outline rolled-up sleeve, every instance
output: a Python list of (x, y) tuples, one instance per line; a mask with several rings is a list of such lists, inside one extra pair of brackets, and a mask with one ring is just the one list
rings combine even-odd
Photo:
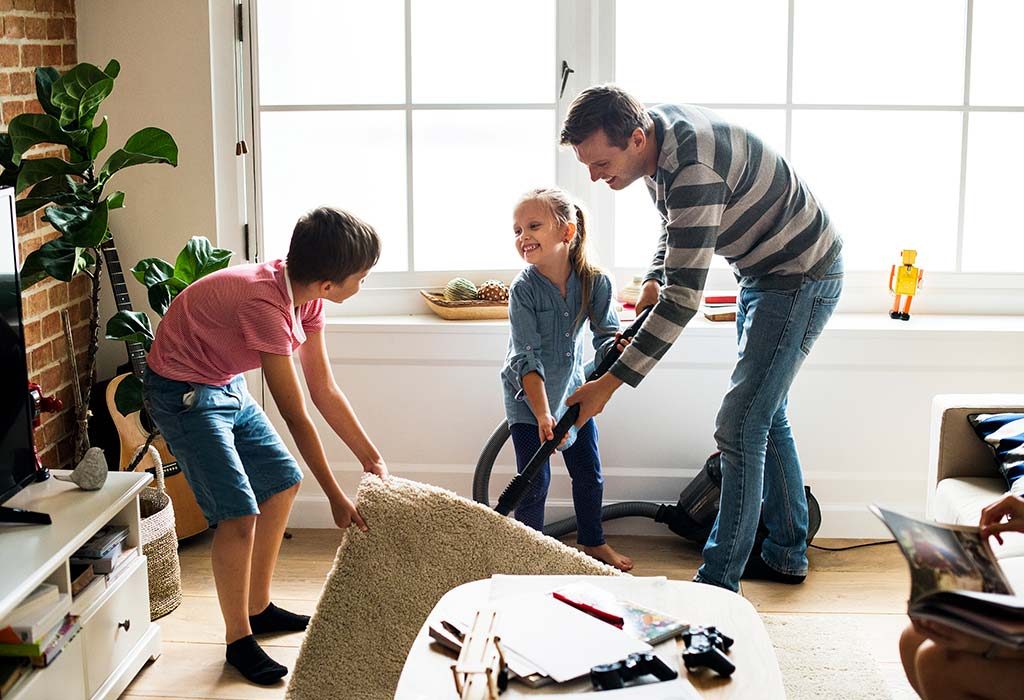
[(543, 381), (545, 376), (541, 353), (541, 336), (538, 326), (538, 319), (533, 297), (527, 284), (514, 284), (510, 290), (509, 313), (511, 332), (511, 350), (502, 373), (504, 378), (516, 389), (516, 400), (525, 400), (525, 395), (523, 391), (522, 378), (531, 372), (537, 372)]

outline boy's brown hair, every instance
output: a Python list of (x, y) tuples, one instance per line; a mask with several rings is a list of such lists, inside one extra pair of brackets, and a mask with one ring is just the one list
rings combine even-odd
[(598, 130), (604, 130), (610, 143), (620, 149), (626, 148), (629, 138), (637, 128), (646, 132), (653, 127), (653, 121), (643, 104), (629, 93), (613, 85), (601, 85), (589, 88), (578, 95), (570, 106), (562, 128), (560, 140), (561, 145), (579, 145)]
[(290, 278), (294, 282), (305, 284), (322, 281), (340, 283), (353, 274), (369, 270), (378, 262), (381, 250), (381, 241), (373, 227), (346, 211), (329, 207), (321, 207), (304, 214), (297, 222), (292, 235), (286, 260)]

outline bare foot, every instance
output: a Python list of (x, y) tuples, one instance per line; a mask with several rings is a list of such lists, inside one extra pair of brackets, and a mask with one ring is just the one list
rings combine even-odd
[(634, 564), (632, 559), (615, 551), (609, 544), (606, 543), (598, 546), (583, 546), (582, 549), (588, 555), (623, 571), (629, 571), (633, 568)]

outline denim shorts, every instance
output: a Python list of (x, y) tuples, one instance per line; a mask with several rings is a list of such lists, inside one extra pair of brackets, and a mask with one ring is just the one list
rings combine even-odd
[(262, 409), (252, 398), (241, 374), (224, 386), (184, 382), (167, 379), (147, 368), (144, 380), (144, 395), (148, 412), (178, 461), (202, 511), (211, 526), (221, 521), (260, 513), (259, 504), (276, 494), (290, 488), (302, 480), (301, 471)]

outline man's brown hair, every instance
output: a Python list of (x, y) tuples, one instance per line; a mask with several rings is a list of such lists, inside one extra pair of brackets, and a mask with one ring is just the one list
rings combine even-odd
[(620, 149), (626, 148), (630, 136), (638, 128), (646, 132), (653, 126), (653, 121), (642, 103), (630, 94), (613, 85), (601, 85), (589, 88), (578, 95), (570, 106), (562, 128), (560, 141), (562, 145), (578, 145), (600, 129), (606, 133), (610, 143)]
[(295, 225), (286, 259), (289, 275), (293, 282), (304, 284), (323, 281), (340, 283), (353, 274), (370, 270), (378, 261), (381, 249), (381, 241), (374, 228), (348, 212), (328, 207), (319, 207), (302, 216)]

